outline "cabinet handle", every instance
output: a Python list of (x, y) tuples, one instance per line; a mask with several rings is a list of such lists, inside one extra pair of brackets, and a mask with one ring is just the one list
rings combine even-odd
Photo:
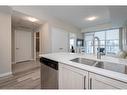
[(90, 78), (90, 89), (92, 89), (92, 78)]
[(86, 89), (86, 76), (84, 76), (84, 89)]
[(63, 50), (63, 48), (58, 48), (61, 50)]

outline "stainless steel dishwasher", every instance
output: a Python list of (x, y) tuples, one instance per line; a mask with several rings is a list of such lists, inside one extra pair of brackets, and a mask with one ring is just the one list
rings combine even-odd
[(57, 62), (53, 60), (52, 60), (42, 57), (41, 59), (40, 57), (41, 67), (41, 88), (44, 89), (58, 89), (58, 62)]

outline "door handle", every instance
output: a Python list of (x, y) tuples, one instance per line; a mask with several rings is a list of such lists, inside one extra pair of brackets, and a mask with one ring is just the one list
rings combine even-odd
[(64, 48), (59, 48), (61, 50)]
[(20, 48), (15, 48), (18, 49)]
[(92, 89), (92, 78), (90, 78), (90, 89)]
[(84, 76), (84, 89), (86, 89), (86, 76)]

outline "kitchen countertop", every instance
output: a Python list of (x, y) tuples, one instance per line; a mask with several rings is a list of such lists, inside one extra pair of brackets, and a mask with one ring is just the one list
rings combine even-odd
[(127, 59), (115, 58), (114, 57), (102, 56), (102, 57), (101, 59), (97, 59), (97, 57), (95, 55), (85, 54), (69, 53), (68, 53), (62, 52), (64, 53), (57, 53), (41, 54), (38, 56), (43, 57), (53, 60), (58, 61), (60, 63), (61, 63), (72, 66), (76, 67), (80, 69), (84, 70), (98, 74), (112, 78), (125, 82), (127, 82), (127, 74), (125, 74), (117, 72), (104, 69), (102, 69), (100, 68), (87, 65), (74, 62), (70, 61), (71, 60), (75, 58), (84, 58), (93, 60), (98, 61), (106, 62), (115, 63), (116, 65), (118, 64), (122, 64), (127, 65)]

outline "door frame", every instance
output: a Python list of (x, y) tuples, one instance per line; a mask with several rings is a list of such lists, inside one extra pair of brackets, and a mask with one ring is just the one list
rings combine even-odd
[(39, 32), (39, 55), (40, 53), (40, 32), (38, 30), (37, 32), (33, 32), (34, 44), (34, 57), (33, 57), (36, 62), (37, 58), (37, 56), (36, 53), (37, 55), (36, 48), (36, 42), (37, 36), (36, 38), (36, 33)]

